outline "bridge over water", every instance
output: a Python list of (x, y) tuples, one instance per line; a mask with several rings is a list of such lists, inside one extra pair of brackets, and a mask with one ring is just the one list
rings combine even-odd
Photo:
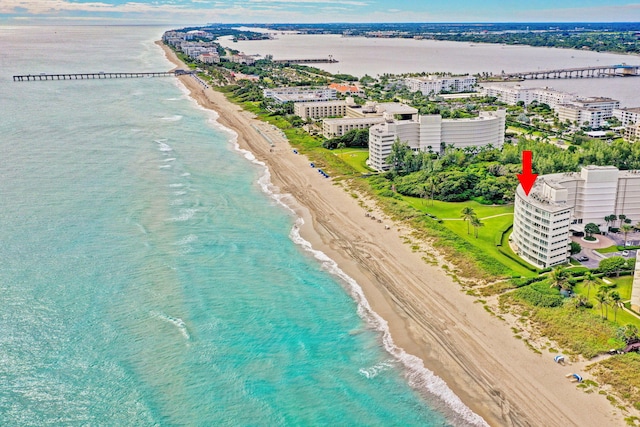
[(544, 70), (510, 73), (503, 73), (501, 76), (506, 79), (550, 79), (573, 78), (589, 78), (612, 77), (627, 77), (640, 75), (640, 65), (615, 64), (617, 65), (595, 66), (571, 68)]
[(85, 73), (69, 73), (71, 74), (61, 73), (50, 74), (44, 73), (38, 74), (16, 75), (12, 76), (14, 81), (39, 81), (62, 80), (74, 80), (97, 79), (131, 78), (158, 77), (176, 76), (188, 74), (192, 74), (192, 71), (179, 69), (174, 71), (150, 72), (107, 72)]

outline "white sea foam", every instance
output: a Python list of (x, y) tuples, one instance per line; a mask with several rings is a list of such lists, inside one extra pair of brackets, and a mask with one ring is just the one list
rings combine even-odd
[(170, 186), (168, 187), (173, 188), (180, 188), (184, 186), (184, 184), (182, 183), (173, 183), (168, 185)]
[(191, 234), (187, 236), (176, 242), (176, 245), (181, 245), (179, 246), (190, 244), (188, 243), (192, 243), (198, 240), (198, 236), (193, 234)]
[(171, 162), (176, 160), (176, 158), (168, 158), (163, 160), (165, 162)]
[(179, 176), (186, 177), (192, 175), (188, 172), (184, 172), (186, 173), (183, 173)]
[(389, 359), (378, 363), (370, 367), (366, 368), (361, 368), (359, 371), (362, 375), (369, 379), (375, 378), (379, 373), (392, 369), (397, 362), (393, 359)]
[(159, 147), (159, 150), (163, 152), (168, 152), (173, 151), (173, 148), (165, 142), (168, 141), (165, 139), (163, 140), (155, 140)]
[(180, 190), (182, 191), (175, 191), (174, 190), (173, 195), (178, 196), (184, 195), (188, 192)]
[(170, 169), (171, 167), (171, 165), (162, 165), (158, 167), (161, 169)]
[(170, 218), (169, 221), (174, 222), (181, 222), (190, 220), (194, 216), (197, 211), (197, 209), (192, 209), (186, 208), (184, 209), (180, 209), (180, 214), (176, 217)]
[(172, 324), (177, 327), (182, 335), (186, 340), (190, 340), (190, 335), (187, 327), (185, 323), (182, 319), (173, 317), (156, 311), (152, 311), (151, 314), (152, 316), (164, 321)]
[(174, 115), (172, 116), (162, 117), (160, 120), (173, 122), (181, 120), (184, 117), (181, 115)]

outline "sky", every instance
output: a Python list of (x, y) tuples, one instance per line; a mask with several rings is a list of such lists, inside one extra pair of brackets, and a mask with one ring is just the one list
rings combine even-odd
[(524, 1), (502, 0), (236, 0), (0, 0), (0, 24), (56, 24), (60, 23), (115, 24), (203, 25), (209, 23), (307, 23), (330, 22), (640, 22), (640, 1), (610, 0), (530, 0)]

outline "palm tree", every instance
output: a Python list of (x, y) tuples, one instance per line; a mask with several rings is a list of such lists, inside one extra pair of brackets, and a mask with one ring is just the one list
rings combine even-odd
[(573, 299), (573, 303), (576, 309), (584, 306), (587, 306), (588, 302), (588, 298), (582, 295), (580, 295)]
[[(599, 306), (601, 310), (601, 316), (604, 321), (605, 318), (603, 312), (603, 306), (604, 308), (607, 304), (607, 300), (606, 291), (601, 287), (596, 295), (596, 299), (598, 302)], [(607, 319), (608, 317), (608, 312), (607, 314)]]
[(615, 214), (611, 214), (604, 217), (605, 222), (606, 221), (608, 228), (616, 221), (617, 217)]
[(550, 287), (556, 287), (564, 290), (564, 285), (568, 278), (568, 274), (566, 270), (561, 266), (559, 266), (550, 272), (549, 276), (551, 283)]
[(584, 286), (587, 290), (587, 300), (589, 297), (590, 293), (590, 289), (593, 285), (597, 283), (597, 279), (593, 273), (591, 272), (586, 272), (583, 277), (583, 284)]
[(618, 320), (617, 319), (617, 310), (622, 307), (623, 307), (623, 302), (621, 301), (621, 297), (619, 293), (616, 291), (612, 291), (608, 293), (608, 299), (614, 311), (614, 321)]
[(474, 227), (475, 235), (476, 238), (478, 238), (478, 228), (484, 226), (484, 222), (483, 224), (478, 217), (474, 215), (471, 219), (470, 222), (472, 227), (473, 226)]
[(631, 225), (626, 223), (621, 225), (620, 230), (623, 233), (624, 237), (624, 245), (626, 248), (627, 242), (627, 234), (633, 230), (633, 226), (631, 226)]
[(463, 208), (461, 212), (462, 213), (461, 218), (462, 216), (463, 220), (467, 222), (468, 230), (468, 234), (470, 234), (470, 228), (469, 228), (472, 218), (476, 217), (475, 210), (474, 212), (473, 208), (467, 206), (467, 207)]
[(628, 217), (625, 216), (627, 215), (621, 214), (617, 216), (620, 221), (620, 225), (622, 225), (624, 220)]

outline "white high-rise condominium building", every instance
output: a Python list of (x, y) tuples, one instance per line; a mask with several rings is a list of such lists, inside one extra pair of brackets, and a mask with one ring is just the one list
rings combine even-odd
[(444, 119), (439, 115), (416, 115), (410, 120), (388, 120), (373, 126), (369, 130), (369, 163), (371, 167), (379, 171), (389, 170), (390, 166), (385, 162), (390, 153), (392, 146), (396, 139), (407, 144), (413, 151), (432, 152), (441, 152), (441, 144), (452, 145), (456, 148), (462, 148), (470, 146), (485, 146), (491, 144), (496, 147), (500, 147), (504, 144), (505, 122), (506, 110), (501, 110), (480, 112), (479, 117), (462, 119)]
[(540, 268), (544, 268), (565, 263), (569, 257), (570, 232), (584, 232), (584, 226), (589, 223), (594, 223), (603, 229), (607, 226), (604, 217), (613, 214), (617, 215), (624, 214), (635, 223), (640, 219), (640, 171), (620, 171), (612, 166), (588, 166), (582, 168), (580, 172), (570, 173), (550, 174), (539, 177), (527, 197), (520, 185), (517, 189), (515, 199), (513, 231), (511, 237), (512, 242), (518, 255), (528, 262)]

